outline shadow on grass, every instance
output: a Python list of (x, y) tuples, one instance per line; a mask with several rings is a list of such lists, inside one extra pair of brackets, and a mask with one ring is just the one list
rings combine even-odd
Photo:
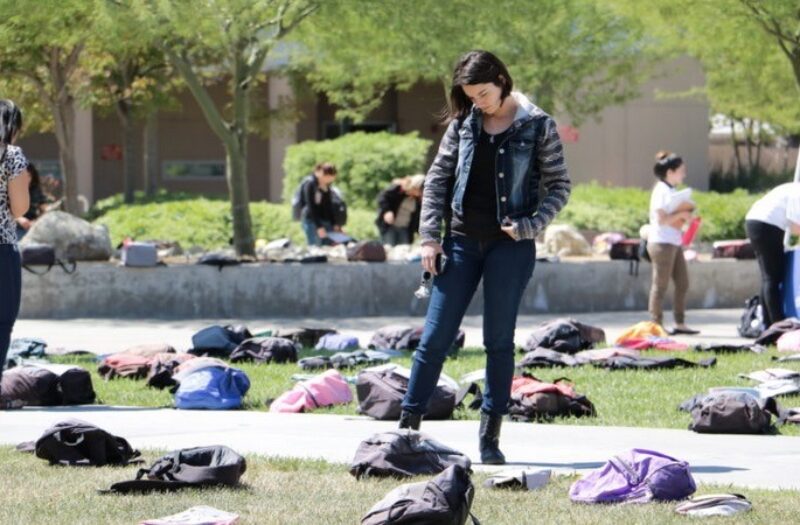
[(736, 467), (720, 465), (696, 466), (692, 465), (689, 470), (693, 473), (722, 473), (738, 471), (747, 471), (752, 470), (747, 468)]

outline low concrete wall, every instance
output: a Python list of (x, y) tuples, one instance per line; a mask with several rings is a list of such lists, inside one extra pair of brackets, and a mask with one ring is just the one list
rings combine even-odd
[[(123, 268), (107, 263), (80, 263), (76, 273), (68, 276), (57, 267), (42, 277), (24, 272), (21, 318), (42, 318), (118, 317), (123, 318), (232, 318), (424, 315), (427, 302), (414, 299), (413, 292), (419, 285), (420, 269), (418, 264), (386, 263), (374, 264), (251, 264), (219, 270), (208, 266), (181, 265), (143, 269)], [(627, 263), (618, 261), (571, 261), (556, 263), (538, 263), (523, 299), (521, 314), (630, 310), (646, 310), (650, 278), (650, 264), (641, 264), (639, 277), (629, 276)], [(691, 285), (688, 300), (688, 308), (721, 308), (738, 307), (760, 288), (756, 261), (720, 260), (689, 264)], [(483, 295), (479, 288), (467, 313), (478, 314), (482, 311)]]

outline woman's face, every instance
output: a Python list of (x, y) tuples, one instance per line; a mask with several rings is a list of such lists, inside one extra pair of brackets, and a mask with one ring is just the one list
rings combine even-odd
[(674, 170), (668, 170), (666, 176), (667, 181), (670, 185), (674, 186), (682, 184), (686, 176), (687, 172), (685, 163), (681, 165), (681, 166)]
[(473, 104), (485, 114), (492, 115), (498, 110), (502, 102), (501, 93), (502, 95), (502, 88), (496, 84), (490, 83), (473, 84), (461, 85), (466, 96), (471, 100)]

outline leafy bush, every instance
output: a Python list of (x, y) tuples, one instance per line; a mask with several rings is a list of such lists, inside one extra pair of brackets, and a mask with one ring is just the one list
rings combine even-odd
[(377, 195), (393, 179), (422, 172), (425, 168), (426, 155), (431, 145), (431, 140), (419, 138), (416, 132), (405, 135), (390, 134), (386, 132), (374, 133), (355, 132), (347, 134), (336, 139), (323, 141), (307, 141), (287, 147), (284, 165), (285, 173), (283, 199), (285, 203), (290, 201), (302, 178), (312, 172), (315, 165), (326, 161), (334, 163), (339, 169), (336, 184), (343, 192), (349, 207), (373, 209)]
[[(129, 237), (145, 240), (167, 240), (180, 242), (184, 248), (195, 245), (210, 249), (228, 246), (232, 233), (232, 223), (229, 201), (219, 198), (210, 198), (181, 194), (171, 201), (166, 194), (161, 194), (151, 200), (140, 196), (136, 204), (124, 205), (118, 196), (100, 201), (91, 212), (97, 218), (94, 223), (108, 225), (114, 245)], [(291, 221), (290, 205), (264, 202), (253, 202), (250, 206), (255, 238), (269, 240), (287, 237), (300, 244), (305, 244), (305, 238), (299, 223)], [(374, 239), (379, 237), (374, 223), (375, 211), (351, 209), (345, 230), (357, 239)]]
[[(125, 237), (179, 241), (185, 247), (196, 245), (208, 248), (228, 246), (232, 232), (232, 224), (228, 199), (161, 192), (152, 198), (137, 194), (135, 205), (124, 205), (119, 195), (98, 202), (89, 213), (96, 223), (109, 226), (113, 243), (118, 243)], [(557, 222), (570, 224), (580, 229), (603, 231), (620, 231), (629, 236), (637, 236), (640, 226), (648, 221), (650, 191), (637, 188), (619, 188), (602, 186), (597, 183), (575, 185), (567, 206), (557, 218)], [(700, 240), (707, 241), (745, 237), (744, 216), (751, 205), (761, 195), (752, 195), (740, 189), (729, 193), (695, 192), (694, 197), (704, 224), (699, 233)], [(290, 204), (276, 204), (265, 202), (253, 202), (250, 207), (255, 238), (270, 240), (286, 236), (301, 244), (305, 241), (299, 222), (291, 221)], [(375, 239), (379, 236), (374, 223), (375, 207), (361, 208), (350, 206), (346, 232), (359, 239)]]
[(738, 172), (724, 172), (717, 168), (711, 171), (710, 176), (710, 189), (717, 192), (724, 193), (728, 193), (740, 188), (753, 193), (767, 191), (780, 184), (793, 181), (794, 170), (787, 170), (783, 172), (769, 172), (757, 166), (755, 169)]
[[(580, 229), (603, 231), (618, 231), (632, 237), (638, 235), (639, 228), (649, 221), (649, 210), (650, 190), (601, 186), (595, 182), (587, 184), (580, 184), (573, 187), (572, 195), (568, 204), (558, 217), (557, 222), (572, 225)], [(754, 195), (740, 189), (729, 193), (703, 192), (695, 191), (693, 195), (698, 207), (698, 213), (704, 221), (698, 235), (700, 241), (710, 241), (724, 239), (745, 238), (744, 217), (750, 206), (762, 195)]]

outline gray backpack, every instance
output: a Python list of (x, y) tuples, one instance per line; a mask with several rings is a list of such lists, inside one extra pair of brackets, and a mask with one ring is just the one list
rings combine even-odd
[(360, 444), (348, 471), (358, 479), (362, 477), (391, 477), (404, 478), (419, 475), (439, 474), (452, 465), (458, 465), (468, 472), (471, 467), (471, 461), (466, 455), (436, 441), (429, 436), (418, 431), (398, 429), (373, 435)]
[(156, 267), (159, 263), (157, 249), (156, 245), (152, 243), (138, 242), (131, 242), (122, 248), (121, 253), (121, 261), (123, 266), (130, 267)]
[(775, 401), (771, 398), (762, 401), (745, 392), (723, 391), (707, 395), (698, 401), (691, 410), (692, 420), (689, 429), (699, 433), (757, 434), (769, 432), (772, 428), (770, 413), (779, 416), (779, 410)]
[(464, 525), (469, 517), (474, 525), (479, 525), (479, 521), (470, 513), (474, 492), (474, 488), (467, 470), (458, 465), (452, 465), (430, 481), (402, 485), (391, 491), (365, 514), (361, 521), (361, 525), (386, 525), (390, 524), (423, 525)]
[[(356, 381), (356, 391), (359, 404), (357, 409), (360, 414), (367, 415), (379, 420), (398, 420), (402, 409), (402, 401), (408, 389), (410, 370), (394, 365), (386, 365), (363, 370), (358, 373)], [(425, 418), (429, 420), (442, 419), (449, 419), (458, 403), (457, 389), (447, 385), (441, 379), (435, 388), (427, 407)]]

